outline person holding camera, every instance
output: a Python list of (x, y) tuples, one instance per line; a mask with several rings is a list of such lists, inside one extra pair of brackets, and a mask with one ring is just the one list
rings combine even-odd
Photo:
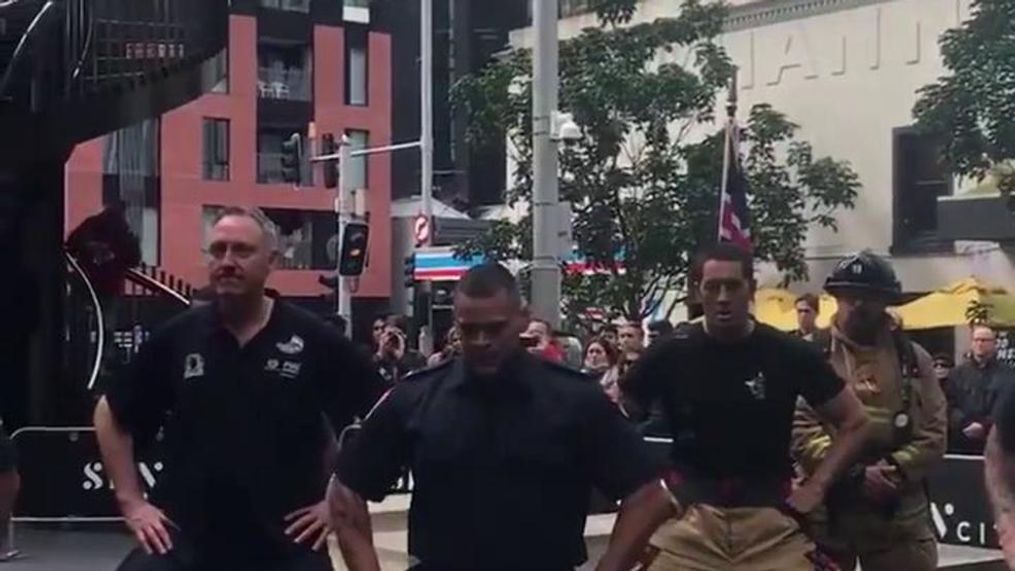
[(374, 361), (378, 368), (378, 372), (388, 383), (393, 384), (398, 382), (412, 372), (426, 367), (426, 359), (419, 353), (409, 348), (406, 332), (408, 328), (407, 320), (403, 317), (397, 316), (390, 316), (385, 319), (384, 327), (376, 335), (377, 344)]
[(520, 336), (521, 344), (529, 353), (558, 364), (564, 362), (564, 353), (555, 341), (552, 328), (547, 321), (535, 318), (530, 320), (528, 327)]

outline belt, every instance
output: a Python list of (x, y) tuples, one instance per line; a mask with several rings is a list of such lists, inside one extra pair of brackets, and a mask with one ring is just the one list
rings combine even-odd
[(784, 507), (785, 499), (792, 493), (792, 481), (788, 478), (761, 477), (756, 479), (740, 477), (712, 478), (707, 479), (699, 476), (689, 476), (676, 469), (667, 472), (665, 478), (667, 485), (675, 494), (682, 503), (699, 503), (725, 508), (748, 507)]
[[(421, 562), (410, 567), (407, 571), (474, 571), (481, 568), (485, 571), (523, 571), (516, 568), (503, 568), (495, 567), (496, 563), (490, 562), (477, 565), (463, 565), (460, 561), (458, 564), (448, 565), (433, 563), (429, 564)], [(575, 567), (570, 565), (562, 566), (554, 566), (540, 567), (537, 562), (530, 564), (526, 564), (524, 571), (574, 571)], [(496, 554), (491, 554), (491, 560), (496, 560)]]

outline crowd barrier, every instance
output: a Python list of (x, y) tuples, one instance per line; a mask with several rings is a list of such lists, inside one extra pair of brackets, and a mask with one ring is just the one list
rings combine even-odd
[[(11, 437), (19, 458), (22, 488), (10, 531), (13, 546), (15, 523), (101, 523), (121, 521), (108, 475), (102, 463), (94, 430), (90, 427), (27, 427), (15, 431)], [(932, 499), (931, 520), (939, 539), (945, 544), (997, 548), (998, 540), (984, 484), (982, 456), (947, 455), (944, 462), (928, 477), (928, 489)], [(139, 459), (138, 469), (147, 492), (154, 486), (164, 466), (161, 446), (158, 441)], [(650, 451), (659, 458), (665, 458), (671, 441), (666, 438), (645, 438)], [(392, 492), (401, 493), (412, 491), (411, 475), (406, 474)], [(601, 497), (593, 500), (595, 512), (609, 511), (615, 507)]]

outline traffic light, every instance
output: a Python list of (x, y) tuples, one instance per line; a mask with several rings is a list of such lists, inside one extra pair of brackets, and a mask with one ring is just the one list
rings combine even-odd
[(415, 253), (404, 258), (404, 284), (406, 288), (413, 288), (416, 282), (415, 277), (416, 264)]
[(361, 276), (364, 270), (367, 252), (369, 233), (369, 226), (361, 222), (350, 222), (345, 227), (341, 244), (341, 253), (339, 263), (339, 276)]
[(303, 149), (302, 138), (299, 133), (293, 133), (289, 139), (283, 141), (282, 145), (281, 168), (283, 181), (287, 183), (300, 184), (301, 180), (301, 169), (303, 161)]
[[(338, 185), (338, 159), (322, 162), (324, 186), (329, 189), (335, 189)], [(338, 153), (338, 148), (334, 135), (330, 133), (322, 134), (321, 143), (321, 155), (333, 155)]]

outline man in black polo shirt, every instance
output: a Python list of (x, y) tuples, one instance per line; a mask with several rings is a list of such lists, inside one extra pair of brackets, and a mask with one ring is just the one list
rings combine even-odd
[(641, 442), (600, 388), (581, 374), (531, 355), (522, 348), (519, 337), (529, 321), (513, 277), (500, 265), (488, 264), (470, 269), (460, 281), (454, 298), (455, 320), (463, 342), (463, 356), (407, 378), (385, 396), (367, 418), (360, 433), (343, 450), (337, 474), (329, 491), (333, 520), (347, 565), (352, 571), (377, 570), (377, 558), (371, 542), (371, 526), (364, 500), (380, 501), (406, 465), (412, 469), (415, 485), (409, 517), (409, 554), (418, 562), (413, 571), (571, 571), (586, 559), (583, 531), (593, 486), (623, 502), (608, 553), (602, 562), (608, 569), (629, 569), (648, 535), (632, 533), (640, 520), (651, 519), (668, 500)]
[[(271, 224), (258, 210), (227, 209), (212, 229), (209, 248), (210, 281), (215, 290), (215, 301), (178, 317), (154, 334), (142, 347), (127, 373), (116, 380), (96, 407), (95, 424), (103, 458), (127, 524), (141, 545), (120, 566), (121, 571), (263, 570), (268, 571), (330, 571), (325, 539), (330, 529), (324, 495), (328, 471), (324, 459), (335, 445), (323, 417), (329, 419), (336, 434), (373, 403), (381, 383), (370, 363), (332, 329), (308, 313), (265, 295), (265, 283), (277, 257)], [(135, 467), (134, 447), (148, 444), (162, 426), (167, 454), (164, 470), (149, 500), (144, 497)]]
[[(704, 324), (685, 328), (669, 340), (652, 346), (620, 383), (625, 395), (645, 403), (660, 400), (674, 440), (671, 449), (672, 471), (666, 480), (674, 498), (673, 519), (659, 529), (643, 563), (652, 571), (695, 569), (809, 571), (815, 570), (815, 547), (795, 519), (820, 505), (829, 486), (860, 451), (865, 436), (867, 419), (858, 400), (814, 346), (752, 320), (748, 312), (754, 288), (752, 255), (730, 244), (720, 244), (698, 255), (693, 265), (691, 279), (702, 301), (705, 315)], [(823, 463), (803, 485), (792, 491), (791, 432), (797, 398), (803, 396), (839, 431)]]

